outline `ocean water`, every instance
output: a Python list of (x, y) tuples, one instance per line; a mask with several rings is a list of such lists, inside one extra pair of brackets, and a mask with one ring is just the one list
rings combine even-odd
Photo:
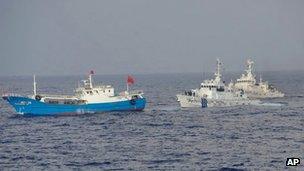
[[(260, 107), (246, 106), (240, 107), (180, 109), (176, 100), (175, 95), (187, 89), (198, 87), (203, 78), (203, 74), (169, 74), (147, 75), (135, 75), (136, 83), (131, 89), (143, 89), (148, 102), (145, 110), (141, 112), (115, 112), (69, 116), (47, 117), (25, 117), (17, 115), (13, 109), (4, 101), (0, 99), (0, 170), (92, 170), (227, 170), (231, 169), (250, 170), (281, 170), (290, 169), (285, 166), (287, 157), (298, 157), (302, 160), (300, 166), (290, 168), (297, 170), (303, 170), (304, 150), (304, 72), (264, 72), (262, 78), (272, 83), (286, 94), (286, 98), (269, 100), (271, 102), (279, 102), (287, 104), (282, 107)], [(46, 93), (71, 94), (83, 76), (37, 76), (38, 91)], [(0, 91), (5, 92), (13, 92), (21, 94), (32, 94), (32, 77), (0, 77)], [(125, 87), (125, 75), (96, 75), (94, 81), (114, 85), (117, 91), (123, 91)], [(239, 74), (229, 73), (223, 78), (228, 81), (236, 78)], [(209, 74), (204, 74), (205, 79), (212, 76)]]

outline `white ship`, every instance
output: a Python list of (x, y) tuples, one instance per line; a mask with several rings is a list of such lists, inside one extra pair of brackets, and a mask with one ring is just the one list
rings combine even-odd
[(226, 86), (222, 80), (221, 68), (222, 64), (218, 58), (217, 61), (217, 69), (215, 73), (215, 79), (205, 80), (201, 83), (200, 88), (189, 91), (187, 91), (183, 94), (179, 94), (177, 95), (177, 99), (180, 104), (181, 107), (219, 107), (234, 106), (243, 105), (258, 104), (261, 102), (258, 100), (250, 100), (244, 92), (243, 90), (235, 91), (230, 89)]
[(240, 78), (234, 83), (230, 83), (229, 85), (230, 89), (232, 89), (236, 91), (238, 90), (242, 90), (246, 93), (248, 97), (252, 99), (265, 98), (271, 98), (284, 97), (284, 93), (281, 92), (276, 88), (272, 85), (268, 84), (268, 82), (266, 81), (262, 81), (261, 77), (259, 82), (256, 81), (256, 76), (253, 72), (253, 66), (254, 62), (251, 59), (247, 60), (247, 69), (246, 69), (244, 74), (242, 74)]

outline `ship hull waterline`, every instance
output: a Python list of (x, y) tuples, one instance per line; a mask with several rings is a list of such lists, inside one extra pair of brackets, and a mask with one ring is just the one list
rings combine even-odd
[(46, 103), (32, 99), (27, 97), (5, 96), (2, 98), (10, 103), (9, 104), (13, 106), (17, 113), (22, 115), (43, 116), (52, 116), (70, 114), (78, 114), (97, 113), (115, 111), (141, 111), (145, 108), (146, 100), (145, 98), (141, 98), (132, 100), (128, 100), (113, 102), (102, 103), (86, 104), (71, 105), (67, 104), (52, 104)]
[(205, 104), (202, 104), (201, 98), (200, 97), (196, 97), (183, 95), (177, 95), (177, 100), (182, 108), (194, 108), (201, 107), (199, 108), (214, 107), (223, 107), (242, 106), (248, 106), (267, 107), (282, 107), (286, 105), (287, 104), (277, 103), (271, 103), (265, 102), (258, 100), (239, 99), (239, 100), (228, 101), (212, 99), (206, 99)]

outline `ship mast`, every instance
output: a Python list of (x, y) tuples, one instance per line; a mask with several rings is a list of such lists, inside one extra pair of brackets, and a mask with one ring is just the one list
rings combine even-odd
[(215, 80), (218, 82), (222, 81), (221, 80), (222, 75), (221, 74), (221, 68), (222, 64), (220, 60), (218, 58), (217, 61), (217, 68), (215, 74)]
[(93, 87), (92, 78), (92, 75), (95, 73), (92, 69), (89, 74), (89, 86), (92, 90)]
[(37, 86), (35, 75), (33, 75), (33, 92), (35, 97), (37, 94), (36, 86)]
[(92, 74), (90, 72), (89, 77), (89, 85), (91, 89), (93, 88), (92, 79)]
[(253, 76), (252, 71), (253, 73), (253, 66), (254, 62), (250, 59), (248, 59), (247, 62), (247, 68), (246, 72), (248, 76), (251, 75), (249, 76)]
[(248, 80), (254, 83), (255, 85), (256, 81), (255, 76), (253, 72), (253, 66), (254, 62), (250, 59), (248, 59), (247, 62), (247, 69), (245, 70), (246, 72), (247, 80)]

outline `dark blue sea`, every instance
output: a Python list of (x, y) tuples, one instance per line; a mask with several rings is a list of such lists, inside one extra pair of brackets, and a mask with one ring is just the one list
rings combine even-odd
[[(276, 86), (286, 94), (286, 98), (269, 100), (271, 102), (279, 102), (287, 105), (280, 107), (259, 107), (247, 106), (239, 107), (180, 109), (176, 100), (175, 95), (185, 90), (198, 87), (203, 78), (210, 78), (212, 74), (169, 74), (147, 75), (134, 75), (137, 83), (131, 88), (144, 90), (148, 102), (146, 109), (142, 112), (116, 112), (68, 116), (46, 117), (26, 117), (18, 115), (4, 100), (0, 99), (0, 170), (227, 170), (231, 169), (250, 170), (283, 170), (290, 169), (303, 170), (304, 163), (304, 72), (263, 72), (263, 78)], [(85, 76), (37, 76), (38, 92), (62, 94), (73, 94), (73, 90), (77, 85), (78, 81), (84, 79)], [(0, 91), (5, 92), (12, 92), (22, 94), (32, 94), (32, 76), (26, 76), (0, 77)], [(125, 90), (125, 75), (95, 75), (94, 83), (112, 84), (118, 92)], [(285, 166), (287, 157), (299, 157), (302, 165), (291, 168)], [(241, 73), (227, 73), (224, 78), (227, 82), (238, 77)]]

